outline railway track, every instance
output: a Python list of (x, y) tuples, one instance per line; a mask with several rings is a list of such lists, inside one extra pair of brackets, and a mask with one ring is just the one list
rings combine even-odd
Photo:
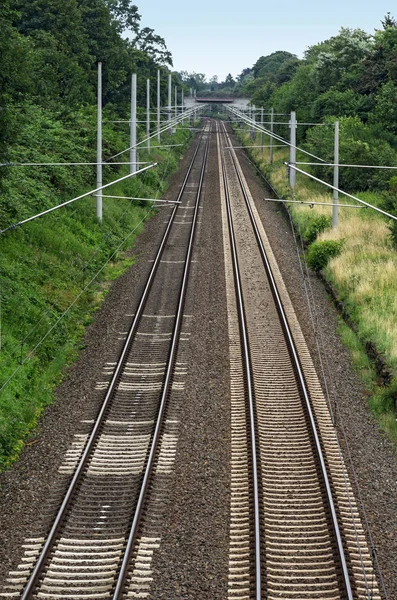
[(348, 475), (341, 456), (332, 420), (298, 323), (234, 150), (224, 148), (233, 146), (223, 123), (218, 139), (218, 155), (223, 215), (225, 260), (228, 295), (231, 377), (232, 424), (232, 469), (229, 589), (229, 599), (253, 600), (266, 599), (380, 599), (369, 550)]
[[(195, 150), (159, 248), (128, 330), (124, 332), (121, 355), (105, 365), (102, 379), (96, 385), (104, 400), (97, 418), (83, 423), (60, 469), (63, 494), (54, 493), (55, 512), (47, 531), (25, 541), (25, 553), (18, 569), (10, 573), (7, 586), (0, 598), (99, 599), (152, 598), (153, 554), (161, 551), (161, 534), (165, 501), (177, 448), (179, 425), (178, 405), (182, 403), (187, 364), (178, 361), (190, 339), (190, 315), (183, 311), (211, 135), (216, 138), (221, 202), (229, 336), (231, 437), (230, 541), (229, 546), (228, 600), (381, 600), (370, 553), (354, 495), (340, 450), (330, 412), (287, 292), (228, 133), (224, 124), (208, 122)], [(181, 394), (178, 401), (169, 403), (170, 396)]]
[[(25, 555), (17, 571), (10, 573), (7, 589), (0, 597), (28, 598), (147, 598), (151, 577), (151, 561), (154, 551), (159, 545), (158, 524), (161, 520), (166, 485), (175, 455), (178, 421), (167, 409), (167, 402), (171, 392), (183, 388), (184, 367), (176, 361), (178, 347), (189, 341), (188, 318), (183, 313), (209, 144), (209, 126), (206, 126), (198, 143), (167, 226), (118, 360), (105, 366), (104, 379), (98, 386), (106, 392), (100, 411), (89, 432), (78, 434), (60, 470), (62, 475), (70, 480), (53, 523), (46, 536), (26, 540)], [(142, 522), (146, 532), (142, 535)]]

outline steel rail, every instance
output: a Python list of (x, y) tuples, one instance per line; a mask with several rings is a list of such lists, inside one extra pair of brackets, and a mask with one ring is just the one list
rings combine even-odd
[(261, 550), (260, 527), (259, 490), (258, 471), (256, 441), (256, 430), (255, 407), (253, 377), (253, 372), (249, 347), (248, 332), (245, 314), (244, 304), (240, 272), (231, 208), (229, 189), (227, 180), (225, 163), (223, 153), (221, 155), (222, 173), (226, 202), (227, 214), (232, 257), (233, 269), (236, 287), (236, 297), (240, 328), (242, 339), (242, 345), (244, 368), (246, 373), (247, 391), (249, 407), (250, 429), (250, 442), (251, 446), (254, 501), (255, 562), (255, 600), (261, 600), (262, 585), (261, 568)]
[(321, 467), (322, 476), (326, 490), (328, 503), (332, 518), (332, 523), (337, 543), (339, 557), (343, 573), (343, 581), (348, 600), (353, 600), (353, 594), (341, 535), (332, 492), (323, 452), (320, 440), (320, 436), (313, 412), (305, 379), (296, 347), (283, 305), (280, 297), (275, 279), (260, 234), (249, 200), (246, 189), (239, 170), (234, 153), (230, 152), (231, 156), (241, 188), (261, 255), (270, 284), (271, 289), (290, 352), (304, 399), (315, 443), (317, 454)]
[[(341, 426), (343, 435), (348, 451), (349, 460), (355, 484), (357, 494), (360, 502), (362, 514), (363, 514), (372, 551), (373, 558), (376, 564), (378, 574), (381, 584), (383, 593), (386, 600), (390, 600), (385, 587), (383, 574), (380, 568), (379, 562), (377, 557), (377, 553), (371, 532), (365, 508), (363, 502), (361, 491), (359, 487), (357, 476), (352, 460), (352, 458), (348, 442), (347, 444), (346, 434), (342, 422)], [(264, 175), (254, 162), (250, 160), (246, 154), (243, 155), (247, 161), (256, 171), (276, 197), (285, 204), (286, 200), (281, 200), (279, 194), (268, 179)], [(273, 199), (265, 198), (265, 200), (275, 200)], [(336, 404), (336, 410), (338, 410), (338, 404)], [(331, 409), (331, 417), (334, 418)], [(340, 445), (338, 441), (338, 446), (340, 450)], [(342, 460), (343, 458), (339, 451)], [(309, 308), (311, 312), (310, 305)]]
[(20, 600), (28, 600), (34, 591), (41, 573), (61, 526), (75, 492), (99, 435), (106, 416), (106, 412), (111, 402), (121, 372), (125, 364), (130, 346), (135, 334), (140, 320), (155, 276), (174, 220), (184, 191), (202, 140), (202, 135), (199, 140), (184, 179), (175, 204), (151, 269), (135, 315), (113, 374), (105, 397), (81, 457), (73, 475), (72, 480), (68, 488), (43, 547), (38, 557), (34, 568), (24, 589)]
[(178, 306), (172, 335), (171, 344), (167, 365), (167, 369), (162, 391), (158, 415), (149, 454), (133, 520), (128, 537), (127, 544), (114, 593), (113, 600), (120, 600), (123, 594), (125, 582), (138, 531), (143, 508), (151, 478), (163, 424), (168, 396), (171, 386), (182, 321), (186, 295), (195, 234), (205, 171), (207, 163), (210, 133), (209, 133), (205, 148), (204, 155), (196, 197), (196, 201), (186, 256), (182, 281), (179, 296)]

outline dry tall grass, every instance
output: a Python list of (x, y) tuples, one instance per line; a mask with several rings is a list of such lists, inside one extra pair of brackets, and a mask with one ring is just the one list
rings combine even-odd
[(340, 255), (332, 259), (326, 269), (326, 274), (334, 284), (352, 312), (362, 338), (375, 343), (378, 349), (384, 353), (393, 370), (394, 375), (397, 376), (397, 254), (391, 243), (390, 232), (386, 222), (376, 217), (363, 219), (357, 213), (341, 217), (338, 229), (324, 232), (319, 236), (319, 240), (344, 239), (344, 245)]

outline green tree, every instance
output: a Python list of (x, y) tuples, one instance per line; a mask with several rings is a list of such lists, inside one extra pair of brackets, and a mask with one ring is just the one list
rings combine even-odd
[(285, 51), (277, 51), (267, 56), (263, 56), (259, 58), (256, 62), (253, 67), (253, 73), (255, 78), (260, 78), (258, 77), (274, 80), (283, 64), (288, 61), (292, 59), (298, 59), (295, 55)]
[(106, 0), (106, 4), (115, 20), (118, 24), (120, 33), (126, 30), (129, 30), (138, 35), (141, 16), (138, 12), (138, 8), (136, 5), (132, 4), (130, 0)]
[(340, 91), (336, 89), (331, 89), (321, 94), (313, 101), (311, 113), (313, 119), (320, 122), (325, 116), (334, 116), (338, 117), (345, 116), (354, 116), (360, 112), (360, 105), (362, 101), (361, 96), (352, 90)]
[(230, 73), (226, 76), (224, 84), (229, 87), (231, 87), (235, 85), (235, 81)]
[(173, 66), (172, 56), (165, 43), (165, 40), (160, 36), (155, 33), (153, 29), (146, 27), (139, 31), (135, 38), (132, 40), (133, 46), (134, 46), (146, 53), (158, 64)]
[[(354, 117), (343, 117), (339, 120), (340, 126), (340, 143), (339, 150), (340, 162), (345, 164), (378, 165), (391, 165), (396, 163), (397, 154), (384, 137), (380, 136), (378, 130), (364, 123), (355, 115)], [(372, 189), (386, 189), (390, 178), (390, 172), (371, 169), (342, 168), (340, 172), (340, 187), (348, 191), (352, 191)], [(313, 127), (307, 133), (307, 149), (328, 162), (333, 162), (333, 127)], [(332, 167), (317, 167), (312, 171), (322, 178), (326, 178), (332, 183)], [(333, 119), (327, 121), (332, 124)]]
[[(32, 84), (30, 73), (31, 50), (29, 42), (13, 26), (12, 22), (17, 16), (15, 12), (11, 10), (9, 0), (4, 0), (0, 5), (0, 20), (1, 24), (0, 33), (0, 162), (7, 160), (9, 144), (13, 141), (18, 130), (18, 116), (14, 108), (17, 103), (21, 101), (29, 90)], [(4, 169), (0, 169), (0, 179), (4, 173)]]
[(338, 86), (344, 76), (353, 66), (363, 61), (366, 57), (370, 55), (373, 45), (373, 40), (371, 36), (362, 30), (358, 29), (341, 28), (340, 33), (326, 41), (310, 48), (306, 54), (306, 59), (313, 64), (314, 70), (314, 82), (318, 93), (324, 92), (334, 86)]
[(381, 87), (379, 92), (376, 97), (376, 104), (374, 109), (370, 116), (370, 122), (381, 124), (386, 130), (396, 134), (397, 132), (397, 88), (393, 81), (389, 81)]

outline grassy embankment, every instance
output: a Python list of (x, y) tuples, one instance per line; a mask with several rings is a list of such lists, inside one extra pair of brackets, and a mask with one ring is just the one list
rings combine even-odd
[[(308, 245), (306, 257), (311, 268), (320, 270), (336, 292), (338, 300), (343, 304), (350, 326), (341, 319), (339, 332), (344, 343), (350, 349), (354, 365), (368, 392), (369, 404), (381, 427), (397, 443), (397, 429), (395, 407), (397, 395), (397, 251), (393, 245), (387, 219), (370, 209), (359, 209), (341, 208), (339, 212), (339, 227), (335, 230), (331, 229), (331, 206), (310, 206), (288, 204), (296, 230)], [(260, 149), (249, 150), (249, 156), (271, 182), (281, 198), (327, 203), (332, 202), (332, 192), (326, 193), (326, 188), (304, 176), (297, 174), (297, 183), (294, 196), (288, 185), (284, 161), (289, 159), (285, 148), (274, 148), (274, 164), (269, 166), (269, 149), (264, 149), (263, 156)], [(374, 348), (384, 361), (392, 379), (385, 385), (378, 375), (373, 361), (369, 359), (366, 351), (369, 347)], [(357, 197), (374, 205), (380, 205), (382, 201), (380, 196), (372, 192), (361, 192)], [(239, 134), (246, 145), (253, 143), (247, 134)], [(340, 203), (355, 204), (351, 199), (340, 196)], [(296, 160), (307, 161), (307, 157), (299, 152)], [(264, 144), (270, 143), (265, 135)], [(260, 144), (259, 135), (256, 144)]]
[[(107, 291), (110, 282), (134, 263), (134, 257), (129, 250), (152, 210), (148, 204), (121, 200), (104, 199), (104, 217), (102, 226), (97, 223), (94, 198), (89, 197), (0, 236), (0, 284), (1, 315), (0, 388), (13, 376), (0, 393), (0, 470), (7, 468), (18, 455), (45, 406), (53, 401), (55, 388), (64, 376), (66, 366), (76, 359), (81, 346), (85, 326), (89, 323)], [(7, 168), (0, 208), (0, 229), (95, 187), (95, 167)], [(95, 112), (90, 109), (70, 117), (66, 123), (49, 116), (36, 107), (31, 107), (24, 124), (20, 145), (12, 148), (11, 161), (26, 162), (95, 161)], [(107, 192), (112, 195), (153, 197), (165, 191), (167, 175), (177, 168), (183, 146), (168, 150), (153, 149), (149, 158), (144, 151), (140, 152), (140, 161), (152, 160), (161, 164), (145, 174), (110, 188)], [(128, 130), (104, 124), (105, 158), (128, 146)], [(104, 183), (128, 173), (128, 167), (104, 167)], [(168, 143), (187, 143), (190, 133), (179, 129), (172, 137), (164, 136)]]

